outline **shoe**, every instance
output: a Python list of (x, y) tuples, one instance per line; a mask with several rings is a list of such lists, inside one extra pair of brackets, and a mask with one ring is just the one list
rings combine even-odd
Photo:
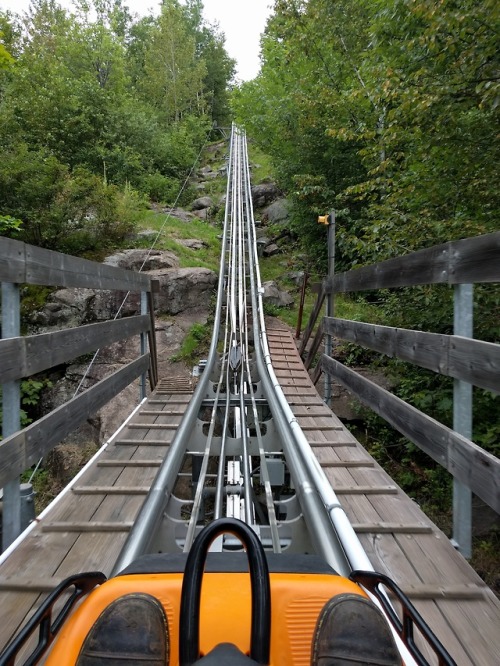
[(313, 638), (311, 666), (352, 666), (361, 664), (365, 666), (402, 666), (402, 661), (389, 626), (381, 611), (369, 600), (361, 596), (352, 594), (342, 594), (332, 598), (324, 607), (319, 616)]
[(169, 658), (168, 625), (163, 607), (157, 599), (147, 594), (138, 593), (125, 595), (112, 602), (99, 616), (86, 637), (75, 666), (131, 666), (139, 663), (148, 666), (167, 666)]

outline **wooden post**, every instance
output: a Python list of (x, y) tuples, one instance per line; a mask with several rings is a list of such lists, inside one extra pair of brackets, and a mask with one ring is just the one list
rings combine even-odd
[(300, 338), (303, 314), (303, 310), (305, 298), (307, 284), (309, 276), (307, 272), (304, 272), (303, 282), (301, 291), (301, 295), (300, 299), (298, 316), (297, 325), (295, 336), (296, 340)]

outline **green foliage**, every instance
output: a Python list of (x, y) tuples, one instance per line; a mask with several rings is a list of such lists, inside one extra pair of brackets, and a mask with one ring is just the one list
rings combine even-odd
[(139, 198), (127, 187), (120, 189), (103, 181), (101, 177), (94, 175), (84, 168), (75, 168), (72, 172), (55, 157), (44, 151), (32, 151), (24, 144), (6, 151), (0, 164), (0, 208), (10, 216), (19, 216), (23, 221), (20, 238), (30, 243), (75, 254), (81, 254), (98, 247), (105, 248), (121, 242), (133, 228), (138, 211), (143, 205)]
[(496, 70), (496, 3), (467, 0), (458, 3), (423, 0), (410, 3), (405, 0), (340, 0), (332, 4), (327, 0), (277, 0), (262, 43), (262, 74), (234, 92), (232, 103), (237, 118), (273, 160), (281, 183), (294, 202), (294, 230), (316, 254), (327, 251), (315, 221), (316, 215), (337, 209), (337, 263), (340, 270), (373, 262), (443, 241), (497, 230), (498, 194), (493, 182), (499, 147), (495, 126), (500, 96)]
[[(20, 381), (21, 403), (26, 409), (20, 409), (20, 418), (21, 428), (25, 427), (38, 417), (38, 408), (44, 389), (52, 387), (52, 383), (47, 379), (38, 379), (31, 378)], [(2, 396), (2, 388), (0, 384), (0, 430), (3, 423)]]
[(216, 28), (204, 24), (197, 2), (182, 5), (175, 0), (164, 1), (161, 16), (135, 20), (120, 2), (78, 1), (72, 14), (53, 2), (35, 1), (21, 21), (7, 14), (0, 14), (0, 32), (4, 35), (0, 58), (0, 145), (4, 159), (0, 165), (0, 191), (1, 231), (11, 234), (16, 230), (9, 218), (22, 221), (22, 240), (75, 254), (104, 249), (103, 245), (120, 243), (133, 227), (142, 196), (173, 204), (210, 131), (214, 120), (227, 118), (227, 86), (234, 68), (224, 49), (223, 39)]
[(7, 215), (0, 215), (0, 235), (10, 237), (16, 237), (18, 234), (22, 225), (22, 221), (11, 216)]
[(212, 328), (210, 324), (201, 324), (197, 323), (192, 326), (182, 343), (180, 351), (171, 359), (174, 361), (183, 361), (189, 364), (196, 364), (206, 353), (210, 343), (212, 332)]

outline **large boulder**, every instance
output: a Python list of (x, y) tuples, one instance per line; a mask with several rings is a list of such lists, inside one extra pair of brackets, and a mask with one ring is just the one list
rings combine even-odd
[(263, 297), (263, 301), (279, 307), (285, 307), (293, 304), (293, 299), (288, 292), (280, 290), (275, 281), (268, 281), (261, 284), (264, 290)]
[(201, 178), (205, 180), (209, 179), (213, 179), (217, 177), (218, 176), (218, 172), (213, 170), (210, 166), (206, 166), (198, 170), (198, 174)]
[(188, 222), (194, 219), (194, 214), (181, 208), (165, 208), (163, 212), (169, 217), (173, 217), (180, 220), (184, 222)]
[(207, 243), (201, 240), (197, 239), (178, 239), (177, 242), (182, 245), (190, 249), (196, 250), (200, 250), (208, 247)]
[(156, 296), (156, 307), (160, 312), (174, 315), (187, 310), (206, 308), (212, 296), (218, 280), (217, 274), (209, 269), (205, 268), (182, 268), (163, 272), (154, 272), (156, 277), (160, 282), (160, 292)]
[(33, 313), (30, 318), (30, 324), (36, 328), (32, 329), (38, 333), (55, 328), (63, 328), (76, 327), (95, 320), (93, 313), (93, 307), (96, 293), (95, 290), (82, 288), (70, 288), (66, 289), (60, 289), (50, 294), (47, 301), (42, 309)]
[(262, 212), (262, 217), (270, 224), (278, 224), (286, 222), (289, 218), (289, 201), (283, 198), (275, 201), (265, 208)]
[(127, 249), (105, 258), (103, 263), (109, 265), (139, 272), (146, 272), (151, 270), (175, 268), (179, 267), (179, 261), (175, 254), (167, 251), (140, 249)]
[(202, 210), (213, 207), (214, 203), (210, 196), (205, 196), (196, 199), (193, 201), (192, 206), (193, 211), (197, 211)]
[(251, 188), (253, 204), (255, 208), (262, 208), (268, 205), (278, 197), (279, 191), (275, 183), (262, 183)]

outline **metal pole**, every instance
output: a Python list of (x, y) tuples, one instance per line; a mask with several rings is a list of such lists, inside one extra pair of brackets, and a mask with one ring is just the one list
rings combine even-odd
[[(148, 299), (147, 292), (143, 291), (141, 293), (141, 315), (144, 315), (148, 313)], [(140, 399), (141, 401), (147, 397), (146, 386), (146, 374), (142, 373), (140, 380)], [(141, 355), (145, 354), (147, 350), (147, 342), (146, 335), (143, 331), (140, 335), (140, 351)], [(154, 336), (154, 330), (153, 333)]]
[[(328, 276), (330, 280), (333, 280), (335, 269), (335, 211), (332, 211), (328, 217)], [(325, 373), (324, 382), (324, 402), (329, 406), (331, 399), (331, 378), (329, 373)], [(326, 316), (331, 318), (334, 314), (334, 298), (333, 293), (327, 295), (326, 302)], [(332, 336), (328, 334), (325, 340), (325, 355), (331, 356), (332, 350)]]
[[(19, 479), (15, 478), (4, 486), (3, 491), (2, 549), (4, 550), (21, 534), (21, 504)], [(19, 285), (10, 283), (2, 283), (2, 338), (18, 337), (20, 333), (20, 306)], [(19, 379), (2, 384), (2, 391), (3, 421), (2, 434), (4, 438), (20, 430), (20, 384)]]
[[(454, 479), (453, 490), (453, 544), (465, 558), (470, 558), (472, 553), (471, 542), (472, 520), (472, 494), (470, 489), (465, 485)], [(453, 423), (454, 430), (468, 439), (472, 439), (472, 384), (459, 380), (454, 380)], [(454, 334), (464, 337), (473, 338), (473, 284), (457, 284), (454, 289)]]

